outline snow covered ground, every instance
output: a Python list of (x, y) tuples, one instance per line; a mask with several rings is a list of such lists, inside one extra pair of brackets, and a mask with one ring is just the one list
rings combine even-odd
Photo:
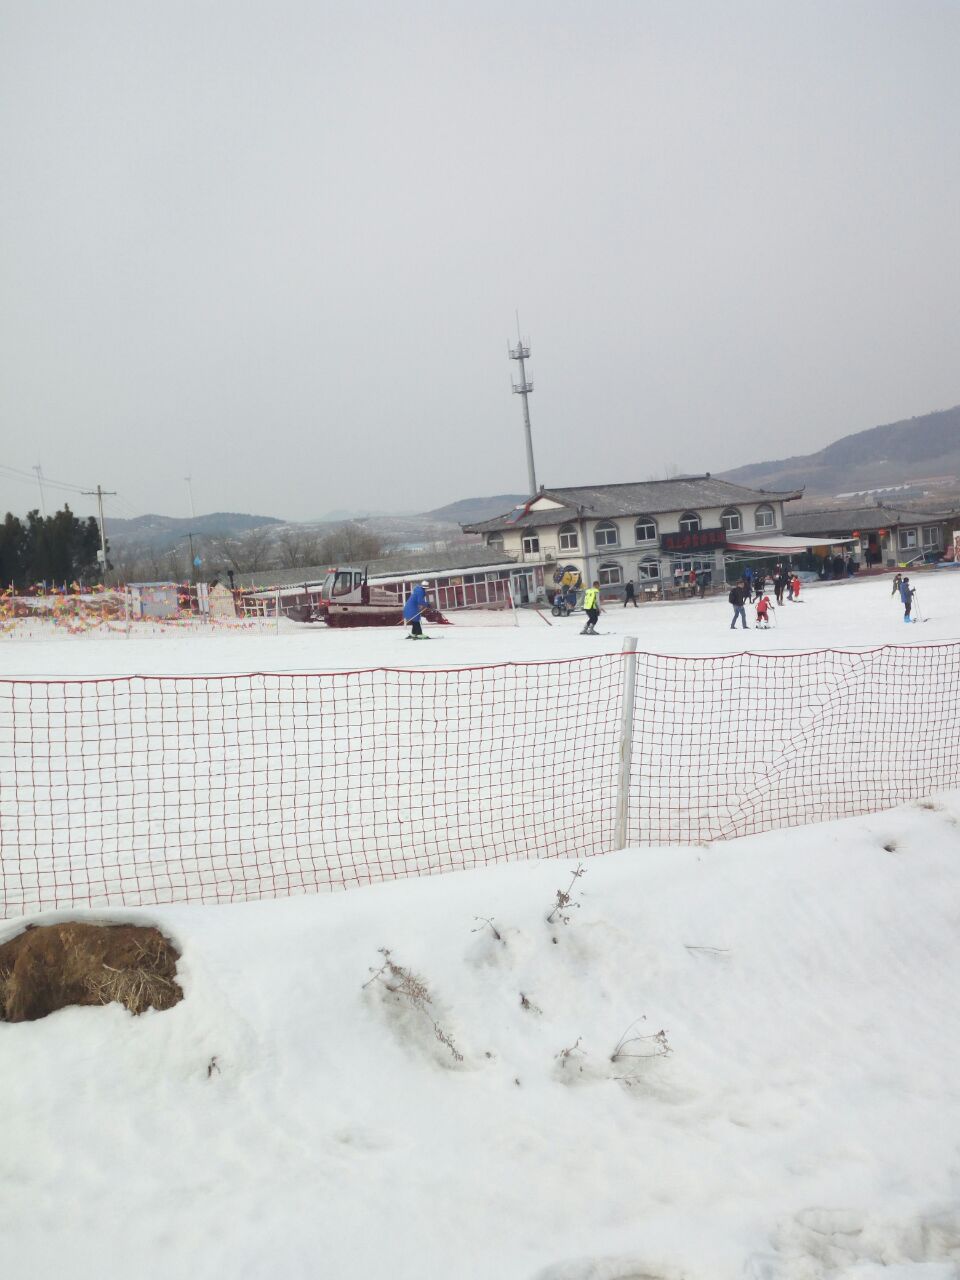
[[(260, 1280), (272, 1276), (449, 1280), (955, 1280), (960, 1273), (960, 1010), (960, 790), (883, 814), (698, 847), (637, 849), (588, 860), (564, 922), (546, 923), (558, 889), (569, 888), (575, 863), (523, 863), (277, 902), (110, 911), (94, 918), (156, 922), (179, 946), (185, 999), (171, 1011), (133, 1018), (117, 1006), (66, 1010), (33, 1024), (0, 1024), (0, 1258), (6, 1275)], [(926, 624), (905, 627), (886, 578), (804, 589), (803, 603), (779, 610), (777, 631), (732, 634), (724, 598), (605, 612), (598, 639), (579, 636), (581, 619), (455, 617), (456, 626), (430, 628), (441, 643), (407, 643), (399, 630), (339, 631), (285, 624), (280, 635), (216, 631), (151, 639), (86, 636), (28, 641), (0, 636), (0, 676), (310, 670), (509, 661), (618, 650), (625, 633), (657, 653), (762, 652), (941, 641), (960, 637), (960, 574), (917, 576)], [(422, 977), (432, 1001), (424, 1010), (370, 980), (385, 958)], [(0, 925), (0, 941), (24, 927), (20, 918)]]
[(49, 675), (334, 670), (373, 666), (438, 666), (565, 657), (620, 648), (624, 634), (638, 635), (640, 650), (677, 654), (718, 654), (747, 651), (765, 652), (928, 642), (960, 637), (960, 571), (938, 571), (914, 576), (924, 623), (907, 627), (899, 602), (891, 597), (891, 576), (804, 586), (801, 603), (784, 602), (770, 631), (753, 630), (753, 609), (748, 606), (749, 633), (729, 630), (732, 611), (724, 595), (698, 600), (647, 604), (625, 610), (620, 604), (605, 607), (597, 637), (581, 637), (582, 613), (563, 620), (530, 610), (519, 610), (517, 627), (507, 612), (453, 612), (451, 626), (426, 626), (427, 633), (443, 643), (416, 643), (406, 640), (404, 628), (337, 629), (282, 620), (279, 636), (272, 622), (262, 630), (233, 633), (214, 627), (185, 634), (177, 629), (152, 637), (89, 634), (66, 637), (51, 626), (43, 639), (20, 640), (15, 631), (0, 636), (0, 679), (5, 675)]
[[(546, 923), (557, 890), (569, 888), (573, 863), (521, 864), (324, 896), (230, 907), (180, 907), (111, 914), (109, 918), (156, 921), (179, 945), (185, 998), (174, 1010), (133, 1018), (119, 1007), (68, 1009), (36, 1023), (0, 1026), (4, 1113), (0, 1168), (0, 1250), (6, 1275), (93, 1277), (389, 1277), (393, 1280), (639, 1280), (880, 1280), (949, 1280), (960, 1267), (960, 1002), (960, 884), (957, 873), (960, 791), (883, 815), (695, 849), (636, 850), (591, 860), (562, 922)], [(426, 1013), (370, 979), (384, 956), (421, 977), (432, 1000)], [(610, 1061), (621, 1037), (641, 1036)], [(463, 1059), (435, 1037), (434, 1021)]]

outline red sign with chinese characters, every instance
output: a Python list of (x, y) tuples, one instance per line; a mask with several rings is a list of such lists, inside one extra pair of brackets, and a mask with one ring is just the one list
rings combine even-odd
[(722, 528), (715, 529), (702, 529), (694, 533), (687, 533), (683, 532), (662, 534), (660, 540), (661, 551), (672, 552), (681, 552), (716, 548), (726, 546), (726, 530)]

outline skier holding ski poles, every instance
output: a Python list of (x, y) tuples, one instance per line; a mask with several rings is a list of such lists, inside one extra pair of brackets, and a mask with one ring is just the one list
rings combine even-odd
[(904, 622), (909, 623), (913, 621), (911, 617), (912, 603), (916, 591), (910, 587), (908, 577), (904, 576), (900, 588), (900, 592), (901, 600), (904, 606)]
[(423, 635), (420, 618), (429, 608), (426, 593), (428, 582), (425, 580), (414, 588), (404, 605), (403, 614), (404, 621), (411, 624), (411, 631), (407, 638), (412, 639), (430, 638)]
[(596, 634), (595, 628), (600, 614), (599, 600), (600, 594), (600, 581), (594, 581), (593, 586), (585, 591), (583, 601), (583, 609), (587, 616), (587, 621), (581, 633), (591, 635)]

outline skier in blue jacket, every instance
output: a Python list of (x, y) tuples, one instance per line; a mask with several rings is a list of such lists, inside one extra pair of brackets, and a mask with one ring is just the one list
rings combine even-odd
[(420, 619), (429, 607), (426, 594), (427, 580), (415, 587), (405, 603), (403, 611), (404, 622), (412, 623), (411, 632), (407, 638), (413, 639), (430, 638), (423, 635)]

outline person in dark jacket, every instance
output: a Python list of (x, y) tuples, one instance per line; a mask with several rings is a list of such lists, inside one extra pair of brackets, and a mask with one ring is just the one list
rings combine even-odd
[(730, 625), (730, 629), (735, 629), (738, 618), (741, 620), (743, 629), (749, 629), (747, 625), (744, 605), (745, 601), (744, 591), (741, 586), (735, 585), (731, 590), (728, 596), (728, 600), (734, 609), (733, 619)]
[(904, 606), (904, 622), (909, 623), (913, 621), (911, 617), (912, 603), (915, 592), (909, 585), (909, 578), (904, 576), (901, 583), (900, 590), (901, 600)]
[(635, 608), (637, 604), (634, 585), (632, 580), (628, 580), (625, 586), (624, 599), (624, 603), (623, 607), (626, 608), (628, 603), (632, 603)]

